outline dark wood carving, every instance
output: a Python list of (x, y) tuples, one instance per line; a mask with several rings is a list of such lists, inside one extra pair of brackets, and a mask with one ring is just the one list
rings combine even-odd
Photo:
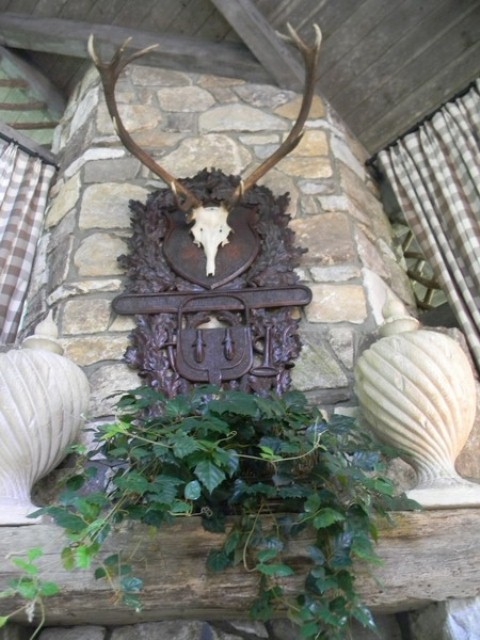
[[(290, 216), (285, 212), (289, 195), (275, 197), (267, 187), (254, 186), (245, 195), (240, 204), (233, 207), (227, 220), (233, 230), (229, 244), (218, 248), (216, 276), (205, 275), (205, 254), (194, 244), (185, 215), (179, 209), (172, 191), (164, 188), (149, 195), (146, 204), (131, 202), (132, 235), (128, 242), (129, 253), (118, 259), (127, 272), (126, 292), (114, 299), (113, 308), (118, 313), (136, 315), (137, 328), (133, 331), (125, 359), (147, 383), (164, 391), (170, 396), (186, 391), (194, 383), (213, 383), (263, 394), (273, 390), (281, 395), (290, 385), (290, 370), (301, 349), (298, 333), (298, 319), (293, 317), (293, 309), (310, 302), (310, 291), (299, 283), (295, 271), (305, 250), (295, 246), (293, 231), (288, 226)], [(182, 181), (206, 206), (219, 204), (238, 185), (239, 177), (225, 175), (219, 170), (204, 170), (193, 178)]]
[(308, 46), (291, 26), (287, 24), (288, 36), (283, 36), (299, 50), (305, 63), (305, 86), (297, 119), (279, 147), (246, 177), (227, 176), (219, 170), (203, 170), (192, 178), (182, 180), (175, 177), (135, 142), (123, 123), (115, 97), (116, 82), (126, 65), (150, 51), (151, 47), (131, 54), (127, 53), (128, 39), (114, 54), (110, 61), (103, 61), (97, 53), (92, 35), (88, 46), (91, 57), (100, 74), (107, 107), (116, 131), (124, 146), (169, 187), (152, 193), (145, 204), (131, 202), (133, 235), (129, 241), (129, 254), (119, 259), (127, 273), (127, 292), (114, 300), (114, 311), (135, 314), (138, 322), (125, 358), (151, 386), (159, 388), (171, 396), (187, 391), (192, 384), (209, 383), (265, 394), (273, 389), (281, 395), (290, 385), (290, 369), (299, 353), (298, 322), (292, 315), (292, 307), (306, 305), (310, 300), (310, 290), (299, 285), (296, 271), (303, 250), (295, 246), (287, 212), (288, 194), (276, 198), (267, 187), (258, 186), (258, 181), (300, 143), (313, 99), (321, 38), (320, 28), (314, 24), (315, 42)]

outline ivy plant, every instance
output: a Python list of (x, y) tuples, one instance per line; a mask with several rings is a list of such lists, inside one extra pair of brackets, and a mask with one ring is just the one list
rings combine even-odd
[(42, 548), (36, 547), (30, 549), (24, 554), (13, 554), (10, 559), (12, 564), (20, 571), (19, 577), (10, 579), (7, 588), (0, 592), (0, 599), (19, 597), (25, 603), (16, 610), (6, 615), (0, 615), (0, 628), (6, 625), (12, 617), (24, 612), (29, 622), (33, 622), (36, 611), (40, 610), (40, 619), (29, 640), (33, 640), (37, 637), (45, 621), (45, 601), (48, 597), (56, 595), (60, 589), (57, 583), (43, 579), (37, 561), (43, 554)]
[[(259, 593), (251, 608), (252, 617), (266, 621), (281, 609), (299, 626), (303, 637), (321, 640), (343, 640), (353, 619), (374, 630), (375, 624), (369, 609), (361, 602), (355, 586), (354, 561), (378, 562), (375, 550), (379, 518), (388, 517), (389, 511), (412, 506), (404, 499), (395, 497), (392, 483), (384, 477), (386, 452), (349, 417), (335, 416), (327, 422), (316, 407), (310, 405), (303, 394), (293, 391), (280, 396), (263, 397), (201, 385), (188, 394), (170, 398), (147, 386), (128, 393), (119, 401), (117, 421), (98, 427), (95, 449), (86, 454), (88, 464), (68, 480), (59, 504), (43, 508), (34, 515), (47, 514), (66, 530), (70, 543), (61, 553), (66, 568), (90, 567), (95, 560), (95, 577), (108, 579), (122, 602), (141, 609), (142, 577), (136, 576), (127, 560), (116, 554), (102, 558), (101, 545), (114, 527), (124, 521), (137, 521), (157, 528), (167, 526), (180, 517), (197, 516), (206, 530), (225, 533), (223, 545), (209, 554), (206, 562), (210, 571), (220, 571), (235, 564), (258, 573)], [(311, 539), (303, 589), (294, 599), (286, 595), (288, 579), (298, 571), (284, 558), (287, 542), (301, 533)], [(102, 491), (86, 491), (85, 485), (98, 467), (98, 456), (109, 469), (107, 485)]]

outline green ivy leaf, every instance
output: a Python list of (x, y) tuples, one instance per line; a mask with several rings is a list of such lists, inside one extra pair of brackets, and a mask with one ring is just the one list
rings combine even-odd
[(191, 500), (196, 501), (201, 495), (201, 485), (196, 479), (186, 484), (184, 491), (184, 496), (186, 500)]
[(50, 581), (41, 581), (39, 590), (42, 596), (49, 597), (55, 595), (59, 593), (60, 589), (57, 583)]
[(13, 558), (12, 563), (26, 573), (30, 575), (37, 575), (39, 571), (37, 566), (21, 558)]
[(279, 553), (279, 549), (274, 548), (271, 548), (267, 549), (263, 549), (257, 553), (257, 558), (260, 563), (264, 563), (269, 561), (276, 557)]
[(173, 449), (174, 453), (178, 458), (182, 459), (194, 452), (200, 449), (200, 447), (196, 439), (190, 436), (186, 435), (176, 435), (172, 440), (174, 444)]
[(324, 508), (319, 510), (313, 519), (313, 525), (316, 529), (325, 528), (331, 526), (331, 525), (345, 520), (345, 516), (341, 513), (329, 507)]
[(130, 593), (136, 593), (140, 592), (143, 588), (143, 581), (141, 578), (133, 576), (125, 576), (121, 581), (121, 586), (124, 591)]
[(177, 498), (178, 487), (184, 482), (181, 479), (175, 476), (171, 476), (166, 474), (161, 474), (150, 485), (150, 490), (149, 497), (153, 499), (156, 502), (163, 503), (170, 506)]
[(151, 488), (149, 481), (140, 473), (134, 470), (129, 470), (128, 473), (114, 479), (114, 483), (116, 486), (129, 492), (142, 495)]
[(70, 534), (77, 534), (83, 532), (86, 526), (86, 524), (82, 518), (63, 507), (52, 506), (41, 510), (52, 517), (57, 525), (65, 529)]
[(211, 494), (215, 488), (225, 480), (226, 476), (223, 471), (209, 460), (203, 460), (195, 467), (194, 472), (197, 477)]
[(0, 628), (5, 626), (8, 621), (10, 617), (11, 616), (0, 616)]
[(35, 581), (29, 578), (23, 578), (17, 582), (16, 587), (17, 592), (24, 598), (27, 600), (33, 600), (37, 597), (38, 593), (38, 587)]
[(261, 573), (268, 576), (287, 577), (295, 574), (294, 570), (289, 566), (285, 564), (281, 563), (276, 563), (268, 564), (260, 563), (256, 565), (256, 569)]
[(232, 564), (232, 560), (230, 556), (226, 553), (224, 549), (213, 549), (209, 552), (206, 563), (209, 570), (214, 572), (218, 572), (223, 570)]

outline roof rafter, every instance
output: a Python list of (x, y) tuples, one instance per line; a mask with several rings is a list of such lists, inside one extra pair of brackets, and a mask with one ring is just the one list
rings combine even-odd
[(272, 78), (247, 48), (244, 44), (230, 43), (217, 43), (201, 41), (194, 38), (177, 35), (154, 33), (111, 25), (99, 24), (54, 18), (43, 18), (11, 13), (1, 13), (0, 18), (0, 45), (33, 51), (39, 51), (88, 59), (87, 40), (91, 33), (97, 38), (99, 52), (103, 56), (112, 55), (114, 50), (128, 38), (132, 38), (130, 45), (132, 52), (154, 44), (159, 45), (155, 50), (138, 60), (139, 64), (203, 73), (218, 73), (220, 59), (222, 75), (242, 78), (254, 82), (272, 83)]
[(257, 9), (252, 0), (210, 0), (217, 10), (222, 14), (260, 62), (276, 81), (281, 88), (299, 91), (303, 85), (304, 73), (301, 63), (288, 45), (281, 39), (261, 12)]

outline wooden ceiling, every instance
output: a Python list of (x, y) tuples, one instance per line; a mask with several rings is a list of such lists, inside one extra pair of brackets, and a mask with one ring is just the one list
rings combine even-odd
[(298, 89), (302, 78), (301, 66), (295, 52), (278, 38), (275, 31), (284, 31), (286, 22), (290, 22), (306, 38), (312, 38), (311, 23), (318, 22), (324, 34), (318, 88), (372, 154), (403, 133), (480, 75), (480, 0), (0, 0), (0, 44), (41, 70), (60, 94), (66, 97), (85, 69), (87, 62), (86, 41), (90, 33), (95, 33), (102, 54), (106, 55), (131, 34), (133, 49), (159, 42), (158, 50), (147, 57), (144, 64), (231, 76)]

